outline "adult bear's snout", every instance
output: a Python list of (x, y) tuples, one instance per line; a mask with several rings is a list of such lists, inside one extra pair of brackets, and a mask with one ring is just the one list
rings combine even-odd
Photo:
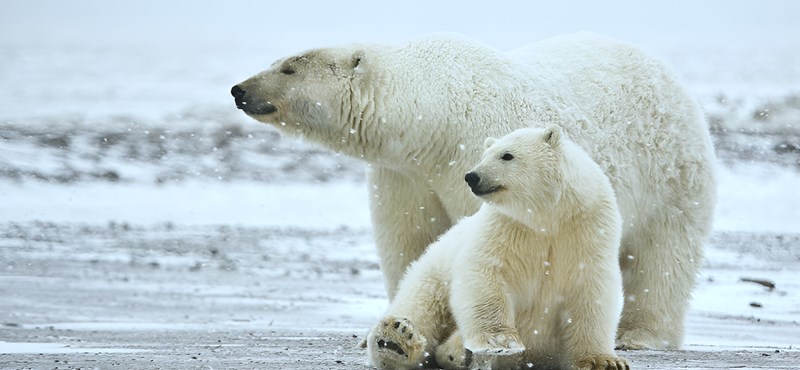
[(268, 114), (277, 111), (277, 107), (269, 102), (262, 99), (253, 99), (252, 95), (248, 94), (246, 90), (239, 85), (234, 85), (231, 90), (231, 94), (234, 98), (235, 102), (237, 108), (242, 110), (246, 113), (260, 115)]

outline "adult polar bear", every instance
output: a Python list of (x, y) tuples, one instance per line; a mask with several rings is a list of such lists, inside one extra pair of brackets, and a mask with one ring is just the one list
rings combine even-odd
[(317, 49), (277, 61), (267, 70), (231, 88), (238, 108), (257, 120), (369, 163), (370, 196), (374, 233), (388, 294), (393, 297), (405, 269), (441, 234), (461, 218), (475, 213), (481, 204), (463, 183), (463, 176), (480, 158), (485, 137), (500, 137), (520, 127), (541, 127), (556, 123), (599, 164), (614, 186), (624, 224), (619, 258), (623, 276), (625, 301), (616, 344), (624, 348), (678, 348), (682, 343), (684, 318), (701, 260), (702, 246), (710, 231), (715, 200), (714, 156), (707, 126), (696, 103), (667, 68), (632, 45), (591, 34), (581, 33), (541, 41), (504, 53), (459, 36), (432, 36), (397, 45), (357, 45)]

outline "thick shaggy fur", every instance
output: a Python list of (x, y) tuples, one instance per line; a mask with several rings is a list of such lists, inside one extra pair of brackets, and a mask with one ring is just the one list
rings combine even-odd
[[(368, 345), (373, 364), (379, 368), (396, 369), (414, 368), (426, 360), (424, 353), (432, 354), (443, 368), (465, 369), (481, 355), (505, 354), (498, 358), (487, 357), (488, 361), (505, 361), (501, 368), (515, 367), (509, 362), (532, 363), (538, 368), (595, 368), (589, 364), (624, 369), (627, 363), (613, 354), (615, 334), (622, 306), (621, 275), (617, 257), (621, 230), (621, 221), (611, 185), (601, 170), (578, 146), (563, 138), (558, 125), (545, 129), (520, 129), (496, 142), (487, 140), (488, 147), (481, 161), (470, 174), (472, 190), (486, 202), (476, 214), (461, 220), (411, 266), (385, 317), (370, 333)], [(522, 357), (511, 356), (524, 350)]]
[(557, 124), (597, 162), (615, 189), (623, 223), (620, 259), (626, 296), (617, 345), (628, 348), (678, 348), (682, 342), (684, 317), (700, 263), (703, 244), (710, 231), (715, 200), (714, 157), (707, 126), (697, 106), (670, 70), (632, 45), (584, 32), (545, 40), (503, 53), (459, 36), (433, 36), (398, 45), (358, 45), (315, 49), (275, 62), (271, 68), (234, 87), (237, 105), (256, 119), (289, 133), (368, 162), (374, 233), (389, 296), (393, 299), (406, 268), (423, 253), (427, 246), (459, 220), (478, 211), (479, 202), (463, 184), (463, 175), (481, 156), (483, 138), (502, 136), (518, 128)]

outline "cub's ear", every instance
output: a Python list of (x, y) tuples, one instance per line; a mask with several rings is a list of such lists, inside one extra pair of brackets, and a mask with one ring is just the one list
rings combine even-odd
[(497, 139), (496, 139), (492, 137), (487, 137), (484, 142), (484, 150), (487, 149), (495, 143), (497, 142)]
[(563, 134), (562, 128), (560, 126), (553, 124), (546, 126), (543, 136), (543, 141), (552, 147), (556, 147), (560, 144)]

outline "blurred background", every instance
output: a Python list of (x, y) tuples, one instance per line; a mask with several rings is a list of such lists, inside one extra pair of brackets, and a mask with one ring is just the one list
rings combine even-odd
[(491, 1), (435, 2), (417, 0), (379, 3), (349, 0), (331, 2), (301, 1), (175, 1), (167, 3), (152, 0), (110, 3), (98, 0), (56, 1), (41, 0), (3, 2), (0, 18), (0, 45), (3, 49), (1, 112), (6, 119), (21, 117), (46, 114), (70, 112), (83, 115), (132, 113), (161, 115), (184, 108), (197, 109), (196, 105), (227, 104), (229, 86), (268, 66), (275, 59), (309, 48), (352, 42), (394, 42), (433, 32), (458, 32), (500, 49), (508, 49), (557, 34), (586, 30), (605, 34), (635, 43), (671, 61), (698, 94), (746, 94), (765, 98), (787, 92), (800, 78), (800, 68), (797, 64), (800, 28), (795, 16), (800, 10), (800, 5), (792, 1), (679, 1), (661, 2), (613, 1), (600, 3), (576, 1), (544, 2)]
[[(797, 167), (800, 73), (800, 24), (796, 20), (800, 5), (793, 1), (679, 1), (661, 2), (613, 1), (609, 2), (421, 1), (386, 2), (354, 1), (144, 1), (130, 2), (33, 0), (3, 2), (0, 9), (0, 124), (3, 134), (0, 150), (0, 182), (16, 190), (0, 195), (0, 220), (15, 221), (54, 217), (53, 213), (66, 213), (65, 218), (74, 220), (73, 207), (86, 208), (85, 217), (162, 221), (178, 218), (186, 221), (252, 223), (273, 222), (258, 209), (274, 206), (250, 197), (245, 201), (230, 198), (222, 187), (206, 195), (216, 211), (198, 208), (194, 214), (181, 213), (189, 201), (167, 190), (139, 194), (154, 201), (131, 204), (104, 187), (88, 199), (69, 187), (51, 198), (39, 186), (75, 185), (104, 186), (158, 185), (193, 182), (319, 183), (363, 181), (363, 166), (348, 159), (280, 138), (276, 133), (237, 112), (228, 93), (231, 86), (268, 67), (274, 60), (310, 48), (353, 42), (395, 42), (433, 32), (458, 32), (500, 49), (508, 49), (554, 35), (584, 30), (607, 34), (637, 44), (667, 61), (680, 73), (709, 116), (722, 163), (757, 162)], [(800, 221), (785, 208), (778, 218)], [(761, 222), (745, 218), (730, 227)], [(158, 203), (171, 210), (169, 214), (158, 214)], [(97, 208), (116, 208), (118, 212), (105, 213)], [(111, 207), (90, 205), (101, 199)], [(230, 203), (237, 211), (227, 212), (224, 203)], [(49, 211), (41, 211), (37, 202), (48, 205)], [(336, 217), (319, 213), (324, 222)], [(231, 193), (249, 195), (257, 189)], [(366, 224), (366, 212), (357, 215)], [(72, 204), (62, 203), (71, 194)]]

